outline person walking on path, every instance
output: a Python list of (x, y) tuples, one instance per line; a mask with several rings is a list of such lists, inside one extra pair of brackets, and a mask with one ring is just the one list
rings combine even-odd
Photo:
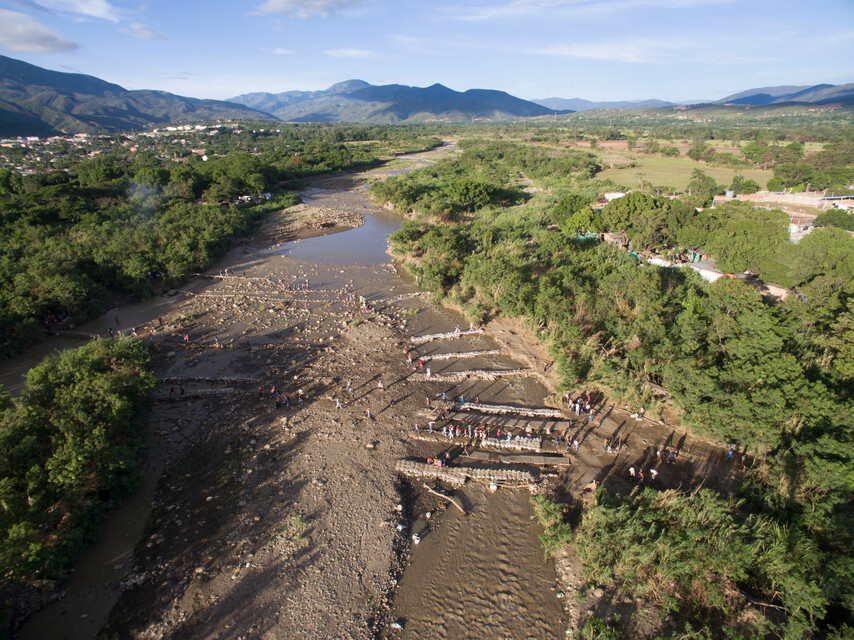
[(732, 444), (729, 449), (727, 456), (727, 460), (733, 461), (736, 448), (736, 444)]
[(367, 419), (371, 420), (372, 418), (371, 408), (367, 408), (366, 411), (366, 415)]
[(341, 409), (342, 407), (342, 405), (340, 399), (336, 397), (336, 409)]

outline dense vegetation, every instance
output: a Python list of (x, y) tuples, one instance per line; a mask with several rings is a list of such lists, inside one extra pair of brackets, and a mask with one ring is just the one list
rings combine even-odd
[(143, 442), (145, 409), (156, 380), (148, 367), (148, 355), (141, 341), (129, 337), (96, 341), (48, 358), (28, 373), (26, 386), (19, 398), (0, 396), (0, 593), (6, 609), (14, 589), (57, 578), (95, 533), (104, 511), (135, 487), (140, 478), (140, 448)]
[[(706, 627), (708, 637), (755, 637), (755, 627), (736, 624), (748, 601), (760, 601), (786, 612), (785, 619), (761, 616), (772, 633), (790, 637), (830, 633), (830, 627), (851, 618), (854, 607), (854, 546), (852, 425), (854, 421), (854, 239), (839, 229), (818, 230), (795, 246), (785, 241), (784, 217), (773, 212), (735, 205), (697, 212), (692, 204), (637, 194), (615, 201), (594, 215), (588, 204), (603, 185), (585, 178), (582, 166), (553, 185), (552, 194), (539, 194), (523, 205), (507, 208), (490, 203), (468, 215), (415, 217), (392, 236), (392, 247), (423, 285), (456, 302), (478, 317), (497, 311), (526, 319), (551, 346), (566, 388), (597, 386), (617, 398), (642, 402), (655, 412), (654, 389), (665, 387), (686, 425), (721, 442), (737, 442), (757, 459), (733, 500), (708, 494), (604, 500), (583, 518), (578, 541), (590, 578), (622, 591), (653, 584), (662, 610), (676, 614), (681, 629)], [(672, 243), (715, 252), (733, 269), (782, 274), (801, 291), (779, 304), (767, 304), (753, 287), (739, 280), (723, 278), (710, 285), (689, 269), (662, 268), (642, 263), (628, 253), (577, 234), (596, 227), (621, 229), (642, 246)], [(482, 156), (466, 172), (492, 176), (494, 184), (509, 184), (521, 166), (504, 153), (498, 161)], [(375, 192), (390, 200), (412, 183), (439, 190), (414, 174)], [(655, 554), (681, 562), (679, 578), (662, 585), (663, 578), (678, 578)], [(679, 525), (695, 549), (680, 560)], [(565, 526), (543, 541), (551, 548), (566, 537)], [(615, 538), (595, 533), (612, 520)], [(725, 554), (714, 551), (723, 539), (734, 544)], [(636, 538), (617, 539), (628, 528)], [(440, 202), (422, 192), (421, 202)], [(689, 569), (704, 580), (702, 591)]]
[(689, 496), (647, 489), (622, 499), (599, 488), (596, 503), (585, 514), (576, 536), (578, 552), (588, 579), (595, 584), (613, 585), (661, 610), (663, 616), (674, 616), (703, 637), (719, 637), (723, 630), (728, 638), (754, 638), (773, 627), (767, 618), (738, 616), (749, 603), (768, 606), (761, 598), (773, 593), (772, 607), (780, 606), (787, 613), (779, 632), (784, 638), (803, 639), (826, 613), (826, 590), (835, 590), (836, 575), (824, 573), (814, 542), (803, 532), (762, 514), (746, 513), (731, 499), (723, 499), (707, 488)]
[[(239, 207), (233, 200), (241, 195), (255, 195), (310, 175), (368, 164), (376, 160), (380, 152), (399, 147), (409, 149), (436, 145), (438, 140), (392, 129), (382, 132), (386, 141), (370, 139), (381, 133), (370, 127), (291, 126), (279, 131), (225, 131), (216, 136), (205, 134), (209, 155), (208, 161), (184, 148), (184, 137), (178, 149), (185, 162), (164, 159), (164, 150), (172, 151), (172, 143), (144, 137), (133, 152), (117, 145), (92, 158), (67, 156), (62, 159), (63, 170), (46, 170), (25, 175), (9, 169), (0, 170), (0, 336), (0, 356), (7, 356), (39, 338), (40, 331), (60, 320), (69, 325), (101, 311), (108, 296), (115, 292), (140, 296), (150, 295), (153, 285), (177, 282), (191, 272), (201, 270), (226, 249), (232, 236), (245, 234), (262, 214), (298, 203), (299, 196), (285, 191), (267, 203)], [(344, 144), (354, 137), (360, 144)]]

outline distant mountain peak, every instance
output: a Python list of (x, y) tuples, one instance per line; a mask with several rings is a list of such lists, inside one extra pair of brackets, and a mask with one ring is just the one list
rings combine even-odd
[(325, 91), (328, 93), (345, 93), (350, 92), (371, 86), (368, 82), (357, 79), (352, 79), (333, 84)]
[(231, 101), (266, 111), (285, 121), (302, 122), (359, 122), (384, 123), (435, 121), (433, 120), (463, 122), (479, 119), (502, 120), (551, 114), (552, 110), (500, 91), (473, 89), (463, 92), (453, 90), (438, 82), (424, 88), (398, 84), (371, 85), (359, 79), (335, 84), (327, 90), (310, 92), (292, 91), (275, 94), (245, 94), (231, 99)]

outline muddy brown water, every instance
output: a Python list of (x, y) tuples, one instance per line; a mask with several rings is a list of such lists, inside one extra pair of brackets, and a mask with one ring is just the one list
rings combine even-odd
[(412, 532), (420, 537), (420, 542), (413, 547), (409, 565), (405, 570), (396, 594), (393, 615), (404, 627), (401, 637), (411, 639), (551, 638), (562, 638), (565, 633), (562, 605), (553, 592), (556, 583), (554, 569), (545, 559), (537, 535), (529, 493), (524, 490), (501, 489), (492, 494), (480, 483), (471, 483), (455, 494), (467, 508), (467, 517), (451, 506), (433, 520), (418, 518)]
[[(404, 637), (471, 638), (555, 638), (565, 636), (565, 615), (555, 592), (556, 581), (553, 566), (544, 560), (527, 491), (502, 489), (493, 495), (480, 485), (465, 488), (463, 498), (471, 510), (468, 518), (451, 509), (434, 521), (419, 545), (413, 546), (410, 561), (394, 598), (394, 615), (406, 621)], [(25, 639), (59, 638), (70, 640), (94, 639), (121, 594), (119, 581), (133, 566), (133, 552), (143, 533), (157, 485), (171, 452), (153, 445), (147, 457), (142, 485), (104, 520), (98, 540), (86, 550), (62, 589), (64, 597), (43, 609), (24, 626), (18, 637)], [(309, 203), (335, 207), (335, 200), (346, 194), (350, 205), (361, 200), (366, 222), (361, 228), (296, 242), (252, 254), (255, 261), (274, 260), (283, 255), (310, 263), (342, 265), (387, 265), (387, 236), (400, 226), (400, 218), (371, 205), (365, 194), (314, 188), (306, 193)], [(104, 335), (110, 327), (130, 328), (170, 314), (180, 305), (180, 299), (163, 296), (151, 300), (117, 308), (82, 326), (78, 330)], [(82, 339), (52, 337), (18, 358), (2, 364), (0, 378), (11, 389), (21, 389), (22, 374), (47, 354), (83, 343)], [(466, 384), (456, 388), (469, 394), (480, 393), (486, 400), (494, 395), (529, 403), (536, 402), (546, 391), (531, 381), (515, 381)], [(442, 323), (446, 328), (463, 319), (445, 309), (415, 319), (412, 325)], [(235, 264), (241, 251), (230, 253), (214, 270)], [(202, 290), (207, 283), (195, 280), (188, 288)]]

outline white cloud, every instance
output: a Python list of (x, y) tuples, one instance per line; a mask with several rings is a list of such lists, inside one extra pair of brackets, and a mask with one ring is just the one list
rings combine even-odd
[(265, 2), (257, 7), (256, 11), (260, 13), (275, 13), (296, 15), (305, 19), (313, 14), (324, 16), (362, 4), (363, 0), (265, 0)]
[(629, 42), (611, 43), (598, 42), (594, 43), (586, 43), (562, 44), (540, 49), (533, 52), (540, 54), (589, 59), (604, 61), (612, 61), (628, 63), (647, 63), (655, 61), (659, 52), (655, 46), (638, 42), (633, 43)]
[(172, 40), (169, 36), (157, 32), (147, 25), (140, 23), (132, 23), (126, 28), (118, 29), (123, 33), (127, 34), (140, 39), (149, 40)]
[(279, 47), (277, 47), (273, 49), (273, 53), (279, 55), (289, 55), (294, 53), (294, 51), (292, 50), (287, 49)]
[(84, 16), (97, 18), (115, 22), (119, 22), (119, 11), (106, 0), (39, 0), (39, 4), (51, 9), (79, 14)]
[(610, 13), (640, 8), (677, 9), (702, 5), (728, 4), (737, 0), (515, 0), (496, 6), (478, 8), (458, 15), (459, 20), (486, 20), (496, 18), (531, 16), (540, 15), (544, 13), (560, 13), (566, 15), (589, 13)]
[(28, 16), (21, 13), (0, 9), (0, 43), (10, 51), (17, 52), (51, 52), (70, 51), (79, 48), (79, 44), (65, 39), (58, 33)]
[(356, 58), (354, 59), (374, 57), (376, 53), (371, 51), (358, 49), (335, 49), (333, 50), (327, 50), (323, 52), (331, 57), (344, 58)]

